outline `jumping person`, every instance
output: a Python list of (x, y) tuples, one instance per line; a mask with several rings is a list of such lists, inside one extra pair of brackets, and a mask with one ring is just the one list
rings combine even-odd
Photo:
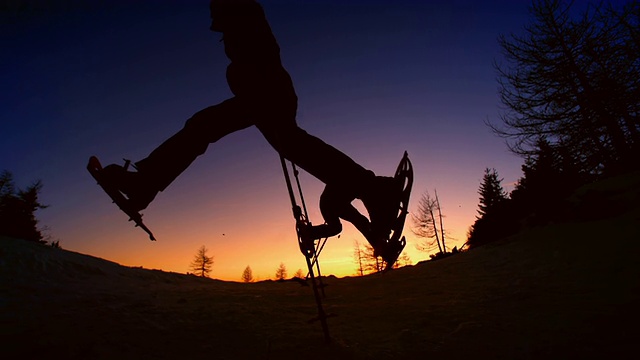
[[(388, 237), (398, 212), (398, 204), (402, 185), (390, 177), (378, 176), (358, 164), (342, 152), (302, 130), (296, 123), (297, 98), (291, 78), (281, 63), (280, 50), (261, 6), (255, 0), (210, 0), (211, 31), (222, 33), (225, 53), (230, 60), (226, 74), (227, 81), (234, 97), (195, 113), (180, 131), (169, 138), (144, 159), (135, 163), (136, 171), (129, 171), (124, 167), (113, 164), (103, 168), (103, 177), (126, 196), (128, 209), (137, 212), (146, 208), (160, 191), (165, 190), (196, 158), (204, 153), (208, 146), (230, 133), (255, 125), (273, 148), (281, 155), (323, 182), (326, 186), (320, 198), (320, 208), (325, 224), (305, 229), (305, 236), (315, 239), (337, 235), (342, 229), (340, 218), (352, 222), (384, 259), (393, 262), (396, 258), (386, 259), (382, 244)], [(368, 212), (369, 218), (360, 213), (351, 203), (360, 198)]]

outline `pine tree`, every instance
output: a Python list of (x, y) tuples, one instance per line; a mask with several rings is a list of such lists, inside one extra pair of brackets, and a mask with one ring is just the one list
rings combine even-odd
[(484, 176), (478, 192), (480, 194), (480, 198), (478, 214), (479, 214), (478, 219), (493, 211), (508, 198), (501, 184), (503, 179), (500, 179), (496, 170), (492, 168), (486, 168)]
[(295, 278), (303, 279), (307, 278), (306, 277), (302, 269), (298, 269), (294, 275)]
[(242, 281), (246, 283), (249, 283), (254, 281), (252, 270), (249, 265), (244, 270), (242, 276)]
[(212, 271), (212, 267), (214, 262), (213, 260), (213, 256), (207, 256), (208, 249), (203, 245), (198, 250), (190, 266), (190, 268), (194, 274), (203, 277), (209, 277), (209, 273)]
[(509, 208), (510, 202), (501, 184), (502, 180), (495, 169), (486, 168), (484, 176), (478, 192), (480, 196), (478, 215), (476, 220), (469, 230), (468, 235), (467, 244), (470, 248), (478, 246), (500, 239), (513, 233), (517, 228), (517, 224)]
[(3, 235), (33, 241), (44, 242), (42, 234), (38, 227), (38, 221), (35, 215), (35, 211), (48, 207), (38, 202), (38, 196), (42, 188), (42, 183), (38, 180), (30, 186), (23, 190), (16, 188), (14, 183), (12, 174), (5, 170), (0, 175), (0, 235)]
[(285, 280), (287, 276), (287, 270), (285, 265), (283, 264), (285, 263), (280, 263), (280, 264), (276, 271), (275, 276), (276, 280)]

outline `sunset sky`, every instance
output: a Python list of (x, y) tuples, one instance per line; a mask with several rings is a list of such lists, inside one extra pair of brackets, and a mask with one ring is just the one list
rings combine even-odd
[[(211, 277), (237, 281), (248, 264), (258, 279), (272, 278), (279, 264), (284, 262), (291, 276), (298, 269), (305, 269), (304, 257), (299, 253), (290, 205), (278, 155), (254, 128), (235, 133), (216, 143), (144, 211), (144, 220), (159, 240), (153, 242), (111, 203), (86, 170), (87, 158), (96, 154), (104, 164), (141, 159), (181, 127), (193, 113), (231, 97), (224, 75), (227, 64), (220, 33), (209, 32), (208, 1), (66, 1), (44, 7), (36, 1), (16, 1), (23, 9), (3, 9), (0, 25), (0, 53), (2, 101), (0, 108), (0, 170), (11, 170), (19, 188), (42, 179), (41, 201), (51, 206), (36, 213), (48, 234), (64, 248), (128, 265), (184, 273), (200, 245), (206, 245), (215, 262)], [(529, 1), (321, 0), (263, 0), (265, 12), (281, 48), (283, 64), (291, 74), (299, 97), (298, 123), (304, 129), (346, 153), (357, 162), (380, 175), (392, 175), (406, 149), (416, 170), (410, 210), (414, 212), (422, 192), (438, 190), (451, 246), (463, 244), (476, 215), (479, 185), (486, 167), (497, 168), (507, 191), (520, 176), (521, 159), (509, 153), (502, 139), (493, 135), (483, 121), (498, 121), (500, 106), (492, 62), (501, 60), (497, 35), (520, 31), (527, 22)], [(354, 241), (366, 241), (349, 223), (339, 238), (330, 238), (321, 257), (322, 273), (342, 276), (355, 275)], [(317, 203), (323, 184), (302, 171), (301, 180), (312, 223), (322, 222)], [(406, 249), (413, 263), (427, 259), (429, 254), (417, 251), (410, 218), (404, 230), (409, 242)]]

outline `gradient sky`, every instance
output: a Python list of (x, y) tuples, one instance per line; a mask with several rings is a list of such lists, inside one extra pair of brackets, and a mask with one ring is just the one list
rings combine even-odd
[[(89, 157), (96, 154), (105, 165), (126, 158), (139, 161), (174, 132), (196, 111), (231, 97), (224, 75), (228, 62), (218, 33), (209, 32), (208, 1), (63, 1), (44, 7), (36, 1), (16, 1), (29, 10), (3, 9), (0, 31), (1, 50), (0, 169), (10, 170), (21, 188), (40, 178), (44, 184), (40, 201), (51, 206), (37, 213), (43, 227), (63, 248), (111, 260), (120, 264), (185, 273), (197, 249), (204, 244), (215, 259), (212, 277), (237, 281), (248, 264), (258, 279), (272, 278), (280, 262), (286, 264), (290, 274), (305, 266), (297, 245), (293, 218), (278, 155), (253, 127), (233, 134), (215, 144), (143, 212), (145, 221), (159, 240), (151, 243), (144, 232), (134, 227), (101, 190), (85, 168)], [(486, 167), (496, 167), (508, 191), (520, 176), (521, 159), (509, 153), (502, 139), (492, 134), (483, 121), (496, 121), (500, 105), (492, 62), (500, 59), (497, 35), (520, 31), (528, 20), (529, 1), (423, 1), (263, 0), (263, 6), (280, 45), (283, 62), (293, 78), (299, 98), (298, 125), (329, 143), (380, 175), (392, 175), (406, 149), (415, 167), (415, 180), (409, 211), (414, 211), (421, 193), (437, 188), (452, 246), (463, 244), (476, 215), (479, 185)], [(365, 239), (348, 223), (340, 238), (330, 238), (321, 258), (324, 274), (354, 275), (353, 242)], [(302, 171), (301, 178), (312, 223), (321, 223), (317, 203), (322, 184)], [(406, 250), (414, 263), (428, 258), (428, 254), (417, 252), (409, 218), (404, 231), (409, 240)]]

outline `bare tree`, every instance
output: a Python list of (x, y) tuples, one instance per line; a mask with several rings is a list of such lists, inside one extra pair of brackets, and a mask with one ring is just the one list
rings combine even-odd
[(280, 263), (280, 264), (276, 271), (275, 276), (276, 280), (284, 280), (287, 276), (287, 270), (285, 265), (283, 264), (285, 263)]
[(398, 268), (406, 266), (412, 265), (412, 262), (409, 256), (406, 252), (403, 251), (394, 265), (394, 268)]
[(254, 281), (252, 270), (249, 265), (244, 270), (242, 276), (242, 281), (246, 283), (249, 283)]
[(211, 272), (214, 261), (213, 260), (213, 256), (207, 256), (207, 249), (203, 244), (198, 250), (191, 264), (190, 263), (190, 268), (193, 272), (196, 275), (204, 277), (208, 277), (210, 272)]
[(376, 256), (374, 248), (369, 244), (361, 245), (358, 241), (354, 241), (354, 258), (358, 267), (357, 269), (358, 273), (362, 276), (366, 273), (377, 272), (384, 270), (385, 262), (380, 256)]
[(445, 239), (445, 232), (443, 224), (443, 217), (437, 192), (434, 189), (435, 197), (431, 197), (428, 191), (423, 192), (419, 201), (417, 213), (412, 214), (412, 220), (414, 225), (412, 229), (413, 233), (417, 236), (426, 239), (425, 243), (416, 245), (419, 251), (430, 252), (437, 248), (440, 254), (445, 254), (447, 251)]
[(364, 261), (365, 263), (364, 256), (364, 252), (360, 244), (356, 239), (354, 242), (354, 259), (356, 263), (357, 268), (357, 272), (360, 276), (364, 276)]
[(502, 125), (489, 124), (497, 134), (506, 138), (512, 151), (525, 157), (536, 154), (538, 140), (543, 137), (555, 148), (577, 155), (581, 169), (591, 173), (597, 173), (622, 160), (637, 164), (637, 159), (631, 155), (640, 141), (640, 126), (637, 115), (640, 110), (640, 53), (638, 45), (640, 2), (631, 0), (626, 6), (604, 8), (604, 2), (594, 2), (581, 14), (575, 14), (571, 8), (575, 2), (563, 0), (534, 0), (531, 7), (532, 23), (525, 27), (522, 35), (500, 36), (499, 41), (506, 63), (496, 63), (500, 97), (505, 110), (500, 116)]
[(442, 247), (446, 254), (447, 250), (445, 238), (445, 234), (446, 234), (443, 223), (443, 217), (439, 200), (438, 195), (436, 190), (434, 188), (434, 191), (436, 206), (438, 213), (439, 222), (440, 226), (441, 237)]
[(368, 260), (366, 264), (367, 265), (365, 269), (369, 272), (373, 273), (374, 272), (382, 272), (385, 268), (385, 262), (381, 256), (376, 256), (375, 250), (371, 245), (367, 243), (364, 247), (365, 247), (365, 258)]

